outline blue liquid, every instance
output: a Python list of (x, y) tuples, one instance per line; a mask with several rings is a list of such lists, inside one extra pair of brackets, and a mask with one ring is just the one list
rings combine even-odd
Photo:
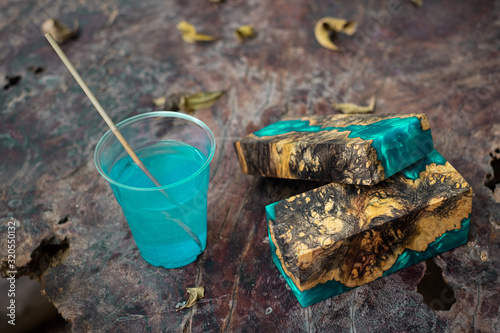
[[(177, 141), (166, 140), (141, 149), (134, 150), (146, 167), (157, 179), (164, 186), (169, 186), (163, 190), (167, 195), (156, 189), (154, 184), (128, 156), (118, 160), (112, 168), (109, 177), (118, 182), (129, 187), (121, 187), (111, 184), (112, 189), (118, 202), (122, 208), (142, 257), (150, 264), (170, 268), (180, 267), (192, 262), (205, 249), (207, 230), (207, 195), (209, 175), (208, 165), (199, 174), (194, 175), (204, 164), (207, 158), (201, 151), (196, 148)], [(201, 248), (191, 236), (173, 220), (179, 220), (191, 229), (201, 242)]]
[(323, 127), (320, 125), (311, 125), (308, 120), (289, 120), (279, 121), (268, 126), (254, 133), (255, 136), (260, 137), (279, 135), (285, 134), (291, 132), (318, 132), (336, 130), (340, 132), (349, 131), (348, 138), (360, 138), (367, 141), (373, 140), (371, 144), (377, 152), (377, 158), (381, 163), (384, 168), (385, 179), (389, 177), (421, 159), (433, 151), (433, 142), (430, 129), (423, 131), (419, 117), (412, 117), (383, 119), (377, 122), (367, 125), (350, 125), (343, 127)]

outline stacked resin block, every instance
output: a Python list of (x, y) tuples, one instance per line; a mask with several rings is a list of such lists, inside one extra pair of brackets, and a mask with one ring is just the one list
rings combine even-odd
[(270, 125), (240, 140), (235, 143), (239, 161), (244, 173), (271, 177), (329, 181), (349, 184), (372, 185), (389, 177), (422, 158), (433, 150), (432, 136), (426, 114), (408, 114), (404, 115), (319, 115), (281, 121)]
[(390, 178), (372, 186), (362, 186), (332, 183), (276, 203), (266, 206), (266, 213), (273, 259), (302, 306), (307, 306), (350, 289), (367, 283), (461, 245), (467, 241), (472, 200), (472, 189), (460, 175), (435, 149), (429, 155)]
[(464, 244), (467, 240), (472, 200), (472, 189), (463, 178), (433, 147), (429, 126), (425, 114), (411, 115), (355, 115), (315, 116), (275, 123), (242, 139), (235, 144), (243, 172), (276, 177), (329, 180), (334, 182), (299, 195), (268, 205), (266, 211), (271, 251), (274, 262), (302, 306), (310, 305), (372, 281)]

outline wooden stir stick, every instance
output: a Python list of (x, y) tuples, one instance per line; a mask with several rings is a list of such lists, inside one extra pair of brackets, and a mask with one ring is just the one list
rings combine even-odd
[[(157, 187), (161, 187), (162, 186), (156, 178), (149, 171), (135, 153), (124, 137), (122, 135), (94, 95), (90, 90), (77, 71), (71, 62), (67, 57), (58, 44), (53, 38), (50, 33), (44, 35), (67, 68), (71, 73), (75, 79), (102, 117), (126, 151), (136, 164)], [(166, 212), (163, 212), (166, 216), (176, 223), (191, 236), (202, 251), (203, 247), (201, 242), (194, 232), (185, 224), (179, 220), (170, 218)], [(166, 197), (170, 199), (168, 195), (164, 190), (160, 190)]]

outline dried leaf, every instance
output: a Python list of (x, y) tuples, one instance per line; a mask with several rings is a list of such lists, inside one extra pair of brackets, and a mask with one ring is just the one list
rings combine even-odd
[(225, 94), (225, 91), (216, 91), (214, 92), (202, 92), (190, 95), (182, 95), (179, 104), (179, 108), (187, 112), (191, 112), (195, 110), (211, 107), (221, 96)]
[(357, 29), (357, 23), (352, 21), (348, 21), (344, 26), (342, 32), (350, 36), (354, 35), (356, 33)]
[(325, 17), (320, 20), (316, 23), (314, 32), (317, 40), (320, 45), (328, 49), (333, 50), (338, 50), (338, 46), (332, 42), (332, 38), (338, 33), (344, 33), (348, 35), (352, 35), (356, 32), (357, 28), (357, 23), (343, 19), (336, 18), (330, 17)]
[(166, 102), (167, 101), (167, 97), (165, 96), (163, 96), (152, 100), (152, 103), (157, 106), (163, 106)]
[(410, 0), (418, 7), (419, 7), (423, 6), (423, 0)]
[(203, 41), (213, 41), (217, 39), (216, 37), (208, 35), (198, 33), (193, 25), (188, 23), (185, 21), (181, 21), (177, 26), (177, 30), (181, 31), (181, 35), (183, 40), (188, 43), (193, 43)]
[(110, 14), (107, 21), (106, 25), (108, 25), (108, 26), (112, 24), (113, 24), (113, 23), (117, 17), (118, 17), (119, 13), (118, 9), (114, 9)]
[(152, 103), (157, 106), (161, 107), (162, 110), (173, 111), (177, 111), (181, 110), (190, 113), (196, 110), (211, 107), (221, 96), (225, 94), (225, 91), (217, 91), (213, 92), (201, 92), (193, 94), (179, 93), (181, 94), (174, 94), (167, 96), (163, 96), (152, 100)]
[(360, 106), (355, 104), (349, 103), (340, 103), (338, 104), (334, 103), (332, 104), (333, 108), (337, 109), (346, 114), (358, 114), (369, 113), (373, 112), (373, 111), (375, 107), (375, 96), (372, 96), (370, 100), (370, 104), (367, 106)]
[(242, 42), (246, 39), (250, 39), (255, 37), (256, 35), (254, 29), (252, 25), (244, 25), (239, 27), (235, 30), (235, 34), (237, 38), (240, 42)]
[(41, 28), (44, 34), (50, 33), (57, 42), (61, 44), (77, 36), (78, 34), (78, 23), (79, 22), (75, 21), (75, 26), (73, 30), (68, 27), (62, 23), (55, 19), (48, 19), (43, 23)]
[(183, 309), (192, 307), (193, 306), (197, 303), (197, 301), (204, 297), (204, 287), (197, 287), (193, 288), (187, 288), (187, 291), (189, 295), (188, 301), (182, 306), (175, 310), (179, 311)]
[(183, 96), (180, 94), (174, 94), (167, 96), (163, 96), (152, 100), (152, 103), (157, 106), (162, 110), (169, 111), (179, 111), (180, 109), (179, 105), (181, 96)]

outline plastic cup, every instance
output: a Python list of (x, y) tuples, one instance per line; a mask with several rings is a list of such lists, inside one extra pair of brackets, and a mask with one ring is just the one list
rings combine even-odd
[(111, 131), (106, 132), (97, 145), (94, 158), (97, 169), (108, 182), (126, 218), (135, 241), (143, 258), (150, 264), (167, 268), (181, 267), (194, 261), (205, 249), (207, 232), (207, 195), (209, 180), (209, 165), (215, 151), (215, 138), (208, 126), (194, 117), (180, 113), (160, 111), (138, 115), (119, 123), (117, 127), (137, 155), (163, 187), (158, 187), (135, 165), (122, 146)]

